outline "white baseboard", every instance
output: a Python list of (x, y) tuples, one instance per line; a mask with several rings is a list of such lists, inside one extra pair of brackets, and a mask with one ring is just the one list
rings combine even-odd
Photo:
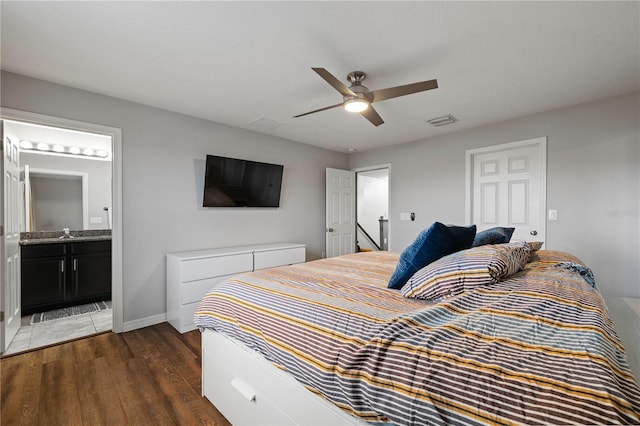
[(124, 322), (124, 332), (126, 332), (142, 328), (161, 323), (166, 321), (166, 312), (161, 314), (153, 315), (147, 317)]

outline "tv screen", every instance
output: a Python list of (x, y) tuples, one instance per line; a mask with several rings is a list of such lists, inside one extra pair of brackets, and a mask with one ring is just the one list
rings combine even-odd
[(238, 159), (217, 156), (207, 155), (206, 162), (203, 203), (203, 207), (279, 207), (283, 170), (283, 166), (279, 165)]

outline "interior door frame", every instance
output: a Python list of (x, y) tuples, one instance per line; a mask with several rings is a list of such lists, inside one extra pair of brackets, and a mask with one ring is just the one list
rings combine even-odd
[(473, 149), (466, 150), (465, 155), (465, 218), (466, 224), (471, 224), (473, 213), (473, 167), (475, 155), (498, 151), (502, 151), (533, 146), (537, 146), (539, 150), (540, 160), (540, 190), (541, 194), (540, 207), (540, 228), (544, 237), (545, 246), (547, 241), (546, 224), (546, 211), (547, 207), (546, 200), (547, 189), (546, 185), (547, 167), (547, 136), (513, 142), (494, 145)]
[(122, 201), (123, 186), (122, 181), (122, 130), (119, 128), (40, 114), (0, 107), (0, 119), (61, 128), (104, 135), (110, 137), (112, 141), (112, 260), (112, 282), (113, 332), (120, 333), (124, 331), (124, 301), (123, 278)]
[(358, 210), (357, 201), (357, 196), (358, 184), (357, 180), (359, 172), (365, 172), (375, 170), (384, 169), (388, 169), (388, 188), (387, 211), (387, 215), (389, 219), (387, 223), (387, 247), (391, 247), (391, 243), (392, 227), (390, 218), (392, 217), (391, 212), (391, 169), (391, 163), (380, 164), (371, 166), (359, 167), (360, 168), (351, 169), (351, 171), (355, 172), (356, 180), (356, 224), (358, 220), (357, 214)]

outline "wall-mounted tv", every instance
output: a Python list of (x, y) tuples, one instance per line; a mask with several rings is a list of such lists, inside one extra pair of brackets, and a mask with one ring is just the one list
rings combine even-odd
[(203, 207), (279, 207), (283, 173), (283, 166), (279, 165), (239, 159), (211, 155), (207, 155), (206, 162), (203, 203)]

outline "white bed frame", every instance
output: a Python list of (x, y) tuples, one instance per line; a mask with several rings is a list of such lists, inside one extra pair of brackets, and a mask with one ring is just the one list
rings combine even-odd
[(343, 411), (323, 398), (310, 391), (288, 374), (275, 366), (260, 355), (228, 337), (207, 328), (202, 334), (202, 393), (234, 425), (366, 425), (367, 423)]

